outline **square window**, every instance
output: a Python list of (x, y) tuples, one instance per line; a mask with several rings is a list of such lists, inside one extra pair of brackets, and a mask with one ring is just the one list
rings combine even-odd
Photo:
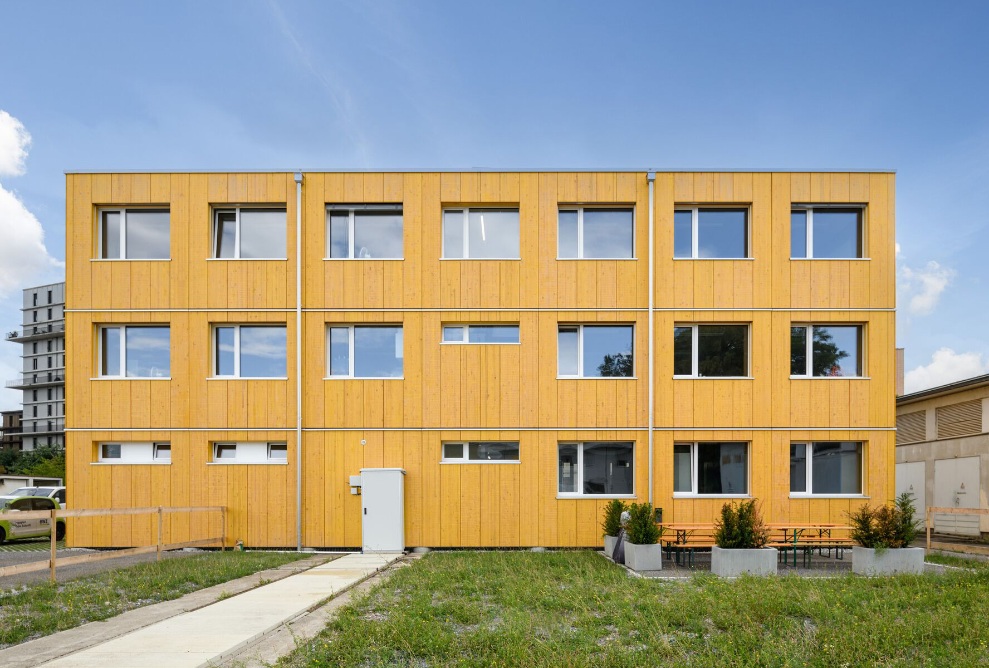
[(153, 457), (155, 461), (162, 462), (171, 462), (171, 450), (170, 443), (155, 443)]
[(226, 461), (231, 462), (235, 460), (237, 456), (237, 443), (214, 443), (214, 461)]
[(791, 327), (791, 375), (799, 377), (862, 377), (862, 325), (828, 325), (796, 325)]
[(166, 378), (170, 376), (170, 326), (162, 326), (106, 325), (99, 328), (100, 377), (121, 378)]
[(630, 259), (634, 257), (634, 234), (633, 211), (631, 207), (609, 208), (599, 207), (560, 208), (558, 220), (558, 256), (562, 259)]
[(863, 450), (861, 442), (813, 442), (809, 443), (792, 443), (790, 449), (790, 491), (792, 495), (860, 495), (862, 491), (862, 475), (863, 471), (862, 458)]
[(634, 329), (633, 325), (560, 325), (558, 329), (558, 376), (563, 377), (583, 378), (606, 377), (632, 377), (634, 373), (634, 362), (633, 349)]
[(287, 461), (287, 444), (283, 443), (268, 443), (268, 459), (272, 461)]
[(580, 443), (561, 443), (558, 447), (558, 491), (560, 495), (591, 496), (621, 496), (634, 494), (634, 444), (630, 442), (584, 442)]
[(791, 258), (857, 259), (863, 257), (863, 209), (859, 207), (813, 206), (802, 206), (791, 209)]
[(287, 331), (285, 326), (273, 325), (215, 325), (214, 330), (214, 339), (213, 348), (215, 377), (264, 378), (285, 378), (287, 374)]
[(287, 221), (285, 208), (233, 208), (214, 210), (214, 258), (231, 259), (286, 259)]
[(697, 442), (674, 444), (674, 495), (746, 496), (748, 492), (748, 444), (743, 442)]
[(99, 211), (99, 243), (98, 256), (102, 259), (170, 259), (170, 212), (166, 209), (109, 209)]
[(460, 324), (456, 325), (443, 325), (443, 343), (484, 344), (519, 344), (519, 328), (518, 324), (504, 325), (473, 325)]
[(327, 373), (331, 377), (368, 378), (399, 378), (403, 377), (404, 357), (404, 340), (402, 325), (362, 326), (333, 326), (327, 327), (328, 368)]
[(674, 211), (674, 257), (700, 259), (706, 258), (723, 259), (739, 259), (748, 257), (748, 210), (741, 208), (697, 208), (680, 208)]
[(473, 209), (466, 208), (443, 210), (443, 249), (442, 258), (447, 259), (520, 259), (520, 221), (518, 209), (503, 209), (491, 208)]
[(327, 245), (326, 254), (327, 259), (402, 259), (404, 255), (403, 248), (403, 215), (402, 206), (398, 204), (366, 204), (364, 205), (332, 205), (327, 207), (326, 220)]
[(748, 340), (749, 324), (720, 324), (718, 325), (678, 325), (674, 327), (674, 376), (683, 377), (748, 377), (748, 361), (749, 351)]
[(442, 462), (471, 463), (519, 463), (519, 442), (496, 442), (478, 441), (476, 442), (454, 443), (444, 443)]
[(101, 460), (117, 460), (121, 459), (121, 445), (118, 443), (105, 443), (101, 445)]

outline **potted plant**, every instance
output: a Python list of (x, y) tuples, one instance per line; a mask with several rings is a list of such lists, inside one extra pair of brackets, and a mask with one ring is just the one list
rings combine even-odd
[(662, 549), (658, 542), (662, 534), (660, 527), (655, 523), (652, 503), (646, 503), (638, 504), (634, 503), (628, 507), (629, 518), (626, 524), (625, 563), (631, 569), (637, 571), (654, 571), (662, 569)]
[(848, 515), (852, 526), (851, 537), (858, 545), (853, 546), (852, 563), (853, 573), (865, 575), (888, 575), (896, 573), (906, 573), (921, 574), (924, 569), (925, 549), (919, 547), (911, 549), (910, 544), (916, 537), (918, 532), (915, 510), (911, 493), (902, 493), (893, 504), (875, 508), (865, 505)]
[(778, 550), (766, 547), (770, 536), (770, 531), (764, 522), (756, 499), (737, 503), (725, 503), (721, 510), (720, 518), (715, 522), (714, 547), (712, 547), (711, 568), (713, 573), (722, 577), (736, 577), (743, 574), (762, 575), (775, 574), (777, 570)]
[(606, 506), (602, 527), (604, 534), (604, 548), (605, 554), (609, 557), (613, 557), (615, 545), (621, 528), (621, 516), (627, 507), (625, 503), (618, 499), (612, 499)]

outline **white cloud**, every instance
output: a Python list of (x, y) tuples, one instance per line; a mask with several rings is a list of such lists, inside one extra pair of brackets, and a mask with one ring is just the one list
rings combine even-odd
[(907, 372), (904, 380), (905, 392), (910, 393), (989, 373), (989, 362), (983, 360), (983, 354), (973, 352), (957, 353), (950, 348), (943, 347), (937, 350), (933, 355), (930, 364), (920, 366)]
[(895, 254), (898, 258), (901, 252), (901, 246), (897, 241), (895, 244)]
[(910, 314), (919, 316), (928, 315), (935, 309), (941, 295), (951, 282), (955, 275), (955, 271), (947, 267), (942, 267), (937, 261), (929, 261), (925, 266), (919, 269), (914, 269), (904, 264), (900, 266), (898, 285), (899, 301), (906, 304), (906, 309)]
[[(41, 223), (26, 207), (16, 194), (0, 183), (0, 276), (0, 300), (38, 281), (50, 278), (50, 271), (65, 265), (50, 256), (44, 244), (44, 233)], [(19, 121), (0, 109), (0, 175), (18, 175), (23, 173), (30, 136)]]

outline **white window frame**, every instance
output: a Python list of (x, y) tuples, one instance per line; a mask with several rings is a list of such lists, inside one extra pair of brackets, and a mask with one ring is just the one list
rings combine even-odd
[[(635, 488), (636, 484), (635, 470), (636, 466), (636, 441), (617, 441), (560, 441), (557, 445), (556, 479), (557, 483), (557, 498), (564, 498), (621, 499), (628, 498), (636, 498)], [(560, 487), (559, 477), (560, 455), (560, 448), (564, 446), (577, 446), (577, 467), (575, 485), (575, 490), (584, 490), (584, 447), (588, 444), (594, 445), (611, 442), (631, 445), (632, 461), (631, 465), (632, 471), (632, 492), (627, 494), (587, 494), (582, 491), (572, 492), (561, 492)]]
[[(676, 260), (752, 260), (751, 226), (751, 207), (741, 205), (699, 206), (675, 206), (674, 213), (690, 211), (692, 215), (691, 220), (691, 257), (673, 257)], [(699, 258), (699, 209), (712, 210), (716, 209), (737, 210), (745, 210), (745, 257), (739, 257)]]
[[(805, 257), (791, 257), (790, 260), (807, 260), (811, 259), (836, 260), (858, 260), (869, 259), (866, 252), (866, 230), (865, 205), (832, 203), (827, 205), (817, 204), (813, 205), (803, 204), (791, 204), (791, 213), (801, 211), (806, 213), (805, 250)], [(854, 209), (859, 211), (859, 243), (862, 250), (862, 257), (834, 258), (815, 258), (813, 254), (813, 215), (815, 210), (838, 209)], [(791, 220), (791, 236), (792, 234), (792, 218)]]
[[(691, 328), (692, 332), (691, 345), (691, 374), (687, 375), (674, 374), (673, 379), (709, 379), (720, 380), (743, 379), (752, 379), (751, 370), (752, 328), (751, 323), (741, 322), (723, 322), (719, 323), (675, 323), (673, 328)], [(699, 364), (699, 330), (700, 326), (743, 326), (747, 327), (746, 336), (746, 368), (750, 373), (745, 376), (698, 376)]]
[[(170, 442), (140, 442), (109, 441), (97, 443), (97, 463), (101, 464), (122, 465), (167, 465), (171, 464), (170, 447)], [(115, 445), (120, 446), (120, 457), (105, 457), (104, 452), (104, 447)], [(169, 454), (167, 458), (159, 456), (160, 447), (163, 452), (166, 448)]]
[[(229, 323), (213, 323), (211, 335), (212, 343), (212, 364), (213, 374), (210, 378), (219, 379), (252, 379), (275, 380), (285, 380), (288, 376), (241, 376), (240, 371), (241, 361), (240, 357), (241, 337), (240, 331), (242, 326), (247, 327), (259, 327), (280, 328), (286, 330), (286, 356), (288, 346), (287, 325), (274, 323), (270, 324), (260, 323), (235, 324)], [(218, 370), (219, 356), (219, 348), (218, 333), (221, 328), (234, 328), (234, 375), (220, 375)], [(286, 374), (288, 369), (288, 363), (286, 357)]]
[[(339, 324), (327, 323), (325, 336), (326, 356), (325, 376), (324, 380), (349, 379), (372, 380), (403, 380), (405, 367), (404, 350), (404, 323), (345, 324)], [(355, 328), (397, 328), (401, 331), (403, 352), (402, 357), (402, 375), (397, 377), (389, 376), (380, 377), (370, 376), (355, 376), (355, 366), (356, 362), (355, 349)], [(332, 329), (344, 329), (348, 330), (349, 367), (347, 375), (340, 374), (332, 375), (331, 370), (332, 361), (331, 356), (331, 341)]]
[[(520, 464), (521, 448), (519, 447), (519, 459), (486, 460), (469, 458), (469, 447), (470, 443), (479, 443), (483, 442), (488, 443), (494, 442), (501, 443), (513, 443), (517, 446), (519, 446), (519, 441), (498, 441), (500, 440), (486, 441), (476, 440), (474, 441), (443, 441), (441, 444), (441, 463), (466, 464)], [(462, 445), (462, 456), (458, 458), (446, 456), (446, 445)]]
[[(209, 465), (286, 465), (288, 460), (288, 452), (287, 443), (283, 441), (217, 441), (211, 443), (211, 456)], [(221, 446), (234, 446), (235, 457), (231, 458), (218, 458), (217, 453)], [(284, 446), (285, 458), (275, 458), (271, 456), (273, 446)]]
[[(454, 261), (467, 260), (483, 261), (488, 260), (521, 260), (521, 209), (517, 206), (491, 206), (479, 207), (458, 207), (454, 206), (443, 208), (441, 218), (441, 242), (442, 248), (441, 259)], [(519, 255), (515, 257), (499, 257), (483, 258), (471, 257), (469, 253), (469, 216), (471, 212), (482, 212), (487, 210), (502, 211), (515, 211), (519, 217)], [(445, 228), (446, 214), (460, 211), (462, 215), (462, 257), (450, 257), (447, 253), (445, 234)]]
[[(791, 331), (795, 328), (803, 328), (805, 332), (805, 374), (790, 374), (791, 379), (837, 380), (860, 379), (868, 377), (866, 373), (865, 334), (865, 326), (859, 323), (832, 323), (819, 322), (815, 323), (791, 323)], [(829, 376), (813, 376), (813, 331), (814, 327), (858, 327), (858, 351), (860, 371), (859, 375)]]
[[(403, 203), (377, 203), (375, 204), (328, 204), (326, 208), (324, 256), (324, 260), (404, 260), (404, 237), (405, 227)], [(402, 253), (400, 257), (366, 257), (355, 255), (356, 211), (383, 211), (396, 213), (402, 217)], [(348, 256), (337, 258), (331, 257), (330, 213), (348, 211)]]
[[(805, 445), (805, 468), (806, 491), (800, 492), (789, 491), (790, 498), (862, 498), (864, 494), (866, 470), (865, 465), (865, 450), (866, 446), (864, 441), (851, 441), (859, 444), (859, 451), (860, 491), (856, 493), (813, 493), (813, 446), (819, 442), (811, 441), (793, 441), (790, 445)], [(820, 441), (824, 442), (836, 442), (834, 441)]]
[[(98, 326), (97, 337), (97, 372), (96, 377), (102, 379), (127, 380), (149, 380), (158, 381), (171, 379), (171, 361), (170, 356), (171, 352), (170, 323), (147, 323), (140, 325), (106, 324)], [(165, 328), (169, 329), (169, 376), (126, 376), (126, 329)], [(119, 375), (103, 375), (104, 359), (103, 332), (110, 329), (120, 329)]]
[[(741, 441), (675, 441), (673, 445), (689, 445), (691, 457), (691, 492), (673, 491), (673, 498), (751, 498), (752, 479), (751, 453), (752, 451), (751, 442)], [(745, 446), (746, 492), (739, 494), (712, 494), (706, 493), (702, 494), (698, 492), (698, 457), (699, 445), (707, 443), (743, 443)]]
[[(105, 261), (170, 261), (171, 257), (170, 238), (169, 234), (169, 258), (142, 258), (132, 259), (127, 257), (126, 239), (127, 213), (131, 211), (149, 211), (168, 212), (170, 221), (170, 207), (106, 207), (97, 210), (97, 259)], [(120, 257), (114, 258), (104, 257), (103, 236), (104, 213), (110, 213), (115, 212), (120, 215), (119, 245), (120, 251)]]
[[(558, 379), (579, 379), (602, 380), (632, 380), (636, 379), (635, 325), (627, 323), (609, 323), (575, 324), (558, 323), (557, 353), (558, 359)], [(632, 353), (633, 375), (629, 376), (584, 376), (583, 358), (584, 338), (583, 331), (585, 327), (629, 327), (632, 331)], [(578, 332), (577, 359), (577, 375), (564, 375), (560, 373), (559, 364), (559, 331), (564, 328), (577, 328)]]
[[(521, 340), (520, 327), (519, 323), (476, 323), (472, 324), (460, 323), (443, 323), (441, 326), (441, 345), (521, 345)], [(495, 327), (513, 327), (519, 331), (519, 341), (515, 342), (476, 342), (470, 340), (470, 330), (474, 328)], [(462, 339), (458, 341), (452, 340), (446, 340), (445, 334), (447, 328), (462, 328), (463, 335)]]
[[(287, 207), (258, 205), (248, 206), (217, 206), (213, 208), (213, 238), (211, 260), (241, 260), (241, 209), (256, 210), (266, 210), (282, 212), (286, 215), (285, 233), (287, 234)], [(219, 214), (233, 212), (235, 216), (235, 238), (234, 245), (235, 253), (233, 258), (220, 258), (217, 253), (219, 240), (218, 219)], [(265, 257), (261, 258), (246, 258), (251, 261), (258, 260), (287, 260), (287, 257)]]
[[(558, 207), (558, 215), (557, 238), (558, 243), (557, 252), (557, 260), (565, 260), (586, 259), (594, 261), (629, 260), (636, 260), (636, 218), (634, 205), (612, 204), (601, 204), (596, 206), (566, 205)], [(614, 258), (599, 257), (589, 258), (584, 258), (584, 211), (588, 209), (629, 210), (632, 217), (632, 224), (631, 237), (632, 245), (630, 257)], [(577, 226), (577, 257), (564, 257), (560, 252), (559, 213), (566, 211), (576, 211), (578, 215)]]

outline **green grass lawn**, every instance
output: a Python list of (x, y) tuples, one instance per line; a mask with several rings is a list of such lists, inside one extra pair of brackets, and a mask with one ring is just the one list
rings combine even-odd
[(434, 553), (399, 571), (367, 595), (346, 607), (324, 632), (281, 661), (279, 666), (618, 666), (694, 665), (699, 666), (757, 665), (762, 666), (989, 666), (989, 566), (955, 560), (939, 561), (970, 566), (973, 570), (949, 570), (946, 574), (868, 579), (849, 575), (828, 579), (804, 579), (794, 576), (723, 581), (707, 574), (678, 582), (636, 579), (590, 550), (569, 552), (464, 552)]
[(227, 551), (206, 553), (137, 565), (53, 584), (48, 583), (31, 585), (11, 593), (0, 593), (0, 648), (81, 625), (88, 622), (106, 619), (130, 609), (177, 598), (187, 593), (291, 562), (308, 555), (289, 553)]

